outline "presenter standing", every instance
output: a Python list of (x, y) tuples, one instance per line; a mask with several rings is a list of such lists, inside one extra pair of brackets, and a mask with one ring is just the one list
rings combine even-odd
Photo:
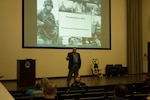
[(74, 79), (78, 76), (79, 70), (81, 66), (81, 60), (80, 53), (76, 52), (76, 48), (74, 47), (72, 50), (72, 52), (69, 52), (66, 58), (66, 60), (70, 61), (68, 63), (68, 68), (69, 70), (67, 80), (67, 86), (71, 85), (70, 84), (71, 79), (73, 74), (74, 74)]

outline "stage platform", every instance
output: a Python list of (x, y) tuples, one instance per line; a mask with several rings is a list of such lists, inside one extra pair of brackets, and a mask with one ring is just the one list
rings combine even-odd
[[(114, 85), (119, 83), (128, 84), (136, 83), (140, 83), (144, 81), (144, 74), (137, 74), (135, 75), (125, 75), (117, 77), (118, 76), (112, 77), (110, 77), (104, 76), (100, 78), (96, 77), (88, 76), (81, 76), (81, 81), (85, 83), (86, 83), (87, 86), (103, 86), (101, 87), (105, 86)], [(15, 80), (1, 80), (1, 83), (5, 86), (8, 91), (12, 91), (25, 90), (31, 87), (18, 87), (17, 85), (17, 81)], [(49, 80), (54, 82), (56, 83), (58, 88), (61, 87), (65, 87), (67, 86), (66, 82), (66, 78), (49, 78)], [(40, 80), (41, 79), (36, 79), (36, 82), (39, 82)], [(73, 83), (73, 79), (72, 77), (72, 81)]]

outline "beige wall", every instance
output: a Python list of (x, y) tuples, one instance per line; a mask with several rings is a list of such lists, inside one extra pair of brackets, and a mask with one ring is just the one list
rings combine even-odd
[[(36, 78), (47, 77), (56, 77), (67, 76), (67, 62), (65, 59), (67, 52), (72, 51), (68, 49), (64, 50), (65, 49), (23, 49), (22, 46), (22, 0), (2, 0), (0, 4), (0, 10), (1, 14), (0, 19), (0, 34), (1, 32), (0, 40), (0, 44), (1, 48), (0, 51), (0, 75), (4, 75), (4, 80), (12, 79), (16, 79), (16, 69), (17, 65), (16, 60), (18, 59), (22, 59), (31, 58), (36, 59)], [(91, 60), (94, 58), (98, 58), (100, 61), (100, 66), (103, 70), (104, 74), (105, 72), (105, 68), (106, 64), (114, 64), (119, 63), (123, 64), (123, 67), (127, 65), (126, 36), (126, 0), (111, 0), (111, 45), (112, 49), (110, 50), (79, 50), (77, 51), (81, 53), (82, 60), (82, 64), (80, 72), (80, 75), (89, 75), (91, 74), (90, 69)]]
[(148, 55), (147, 52), (148, 52), (147, 49), (147, 44), (148, 46), (147, 42), (150, 42), (150, 9), (149, 11), (150, 7), (149, 9), (150, 5), (150, 0), (142, 0), (142, 7), (143, 5), (142, 9), (143, 13), (142, 11), (142, 18), (143, 16), (142, 21), (142, 27), (143, 41), (143, 71), (146, 72), (147, 72), (148, 68), (147, 65), (148, 67), (148, 63), (147, 56), (144, 56), (144, 54)]

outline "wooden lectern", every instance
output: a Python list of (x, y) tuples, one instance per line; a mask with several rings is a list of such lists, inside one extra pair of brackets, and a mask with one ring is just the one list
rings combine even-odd
[(32, 86), (35, 86), (35, 60), (31, 59), (26, 59), (24, 60), (17, 60), (17, 85), (20, 87), (30, 86), (28, 87)]

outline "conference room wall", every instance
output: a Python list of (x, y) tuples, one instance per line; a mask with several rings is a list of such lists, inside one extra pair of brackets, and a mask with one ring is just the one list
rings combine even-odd
[(148, 58), (147, 60), (148, 54), (148, 50), (147, 45), (148, 47), (148, 42), (150, 42), (150, 11), (147, 9), (150, 9), (150, 0), (142, 0), (142, 32), (143, 46), (143, 72), (148, 72)]
[[(28, 49), (22, 48), (22, 0), (2, 0), (0, 4), (0, 10), (1, 14), (0, 21), (0, 34), (1, 32), (0, 40), (0, 47), (1, 45), (0, 54), (0, 75), (6, 76), (0, 80), (7, 80), (16, 79), (17, 77), (17, 62), (16, 60), (20, 59), (24, 59), (31, 58), (36, 60), (36, 78), (49, 77), (63, 77), (67, 76), (68, 71), (67, 67), (68, 62), (65, 60), (67, 53), (72, 50), (70, 49), (38, 49), (32, 48)], [(105, 72), (105, 68), (106, 64), (113, 64), (120, 63), (124, 65), (122, 66), (127, 66), (127, 50), (126, 37), (127, 29), (126, 24), (127, 26), (126, 17), (126, 0), (111, 0), (111, 50), (91, 50), (79, 49), (78, 52), (80, 52), (82, 60), (82, 64), (79, 75), (91, 75), (90, 67), (92, 58), (98, 58), (99, 60), (100, 66), (102, 69), (104, 74)]]

